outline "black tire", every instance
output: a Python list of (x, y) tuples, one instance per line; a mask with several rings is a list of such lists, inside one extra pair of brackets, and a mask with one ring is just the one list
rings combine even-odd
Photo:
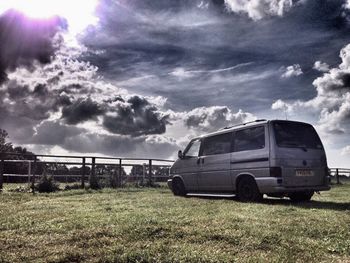
[(263, 197), (264, 196), (260, 193), (258, 188), (254, 179), (250, 177), (244, 177), (239, 180), (237, 187), (237, 196), (239, 201), (244, 202), (254, 202), (261, 201)]
[(173, 194), (176, 196), (186, 196), (186, 191), (183, 181), (180, 179), (174, 179), (173, 183), (172, 181)]
[(310, 201), (314, 193), (313, 191), (307, 191), (303, 192), (299, 192), (291, 193), (289, 196), (290, 200), (294, 202), (303, 202)]

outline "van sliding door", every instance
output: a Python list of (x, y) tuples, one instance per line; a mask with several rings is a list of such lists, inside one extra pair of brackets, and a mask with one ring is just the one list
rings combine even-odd
[(200, 164), (200, 172), (198, 178), (198, 185), (199, 191), (213, 192), (219, 192), (232, 191), (232, 185), (230, 175), (230, 155), (231, 141), (232, 133), (226, 133), (204, 138), (199, 160)]

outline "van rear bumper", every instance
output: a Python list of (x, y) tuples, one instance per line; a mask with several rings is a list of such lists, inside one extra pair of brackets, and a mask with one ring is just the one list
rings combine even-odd
[(283, 186), (283, 183), (280, 178), (276, 178), (267, 177), (263, 178), (255, 178), (257, 185), (259, 189), (260, 193), (264, 194), (273, 193), (286, 193), (306, 191), (325, 191), (330, 190), (330, 186), (328, 185), (303, 186), (291, 187), (287, 187)]

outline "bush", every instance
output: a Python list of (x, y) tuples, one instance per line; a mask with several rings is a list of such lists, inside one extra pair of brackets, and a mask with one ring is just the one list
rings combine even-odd
[(54, 192), (59, 190), (59, 186), (54, 180), (52, 176), (48, 176), (45, 170), (44, 170), (43, 174), (40, 179), (38, 183), (35, 185), (35, 189), (39, 192), (47, 193)]
[(96, 190), (101, 189), (101, 185), (100, 185), (98, 180), (96, 176), (90, 176), (90, 178), (89, 187), (94, 190)]

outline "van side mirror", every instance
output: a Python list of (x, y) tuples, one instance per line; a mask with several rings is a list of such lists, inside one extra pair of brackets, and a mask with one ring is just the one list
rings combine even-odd
[(179, 159), (183, 159), (183, 157), (184, 157), (182, 152), (180, 149), (178, 152), (178, 157)]

